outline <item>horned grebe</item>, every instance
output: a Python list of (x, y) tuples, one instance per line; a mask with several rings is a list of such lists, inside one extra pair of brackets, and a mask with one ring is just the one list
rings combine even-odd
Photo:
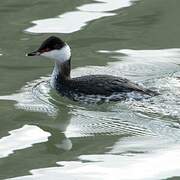
[(138, 93), (151, 96), (158, 95), (158, 93), (154, 91), (145, 88), (124, 78), (108, 75), (90, 75), (73, 78), (72, 79), (70, 75), (71, 67), (71, 50), (68, 44), (63, 41), (57, 37), (51, 36), (43, 42), (39, 49), (31, 53), (27, 54), (27, 56), (35, 56), (40, 55), (45, 57), (50, 58), (55, 60), (55, 64), (50, 83), (52, 87), (56, 89), (62, 96), (66, 96), (73, 100), (77, 100), (79, 96), (97, 96), (108, 97), (115, 94), (123, 94), (123, 96), (119, 96), (122, 98), (118, 98), (118, 96), (113, 96), (116, 97), (109, 100), (121, 100), (127, 93), (134, 92), (138, 92)]

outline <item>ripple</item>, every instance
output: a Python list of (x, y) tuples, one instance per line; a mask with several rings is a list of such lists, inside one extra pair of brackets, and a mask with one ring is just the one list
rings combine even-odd
[(0, 138), (0, 158), (2, 158), (6, 157), (10, 154), (11, 154), (16, 150), (24, 149), (30, 147), (34, 144), (48, 141), (48, 138), (51, 134), (47, 132), (44, 131), (38, 127), (33, 125), (25, 125), (21, 128), (9, 131), (9, 134), (11, 135), (4, 137)]
[[(72, 180), (76, 179), (83, 180), (85, 179), (90, 180), (92, 179), (97, 180), (107, 180), (111, 179), (115, 180), (119, 180), (119, 177), (124, 180), (144, 180), (165, 179), (174, 176), (180, 176), (180, 156), (179, 145), (173, 145), (165, 149), (158, 149), (152, 151), (148, 153), (141, 153), (134, 155), (129, 153), (127, 156), (123, 155), (101, 154), (85, 155), (79, 156), (79, 161), (65, 161), (57, 162), (57, 165), (60, 165), (62, 167), (51, 167), (33, 170), (30, 171), (32, 175), (18, 177), (16, 178), (12, 178), (13, 180), (40, 179), (38, 180), (45, 179), (51, 179), (53, 176), (53, 179), (63, 179)], [(138, 144), (135, 140), (129, 143)], [(119, 143), (119, 148), (121, 148), (120, 145)]]
[[(180, 49), (169, 49), (147, 50), (140, 50), (124, 49), (120, 49), (122, 50), (112, 51), (103, 50), (97, 51), (100, 53), (107, 54), (108, 58), (119, 60), (121, 61), (119, 63), (119, 61), (108, 63), (106, 67), (101, 68), (97, 67), (97, 69), (92, 67), (92, 66), (87, 69), (86, 70), (86, 71), (92, 73), (90, 69), (94, 69), (94, 72), (97, 71), (101, 73), (104, 71), (104, 73), (113, 74), (118, 75), (125, 76), (131, 79), (140, 80), (145, 81), (143, 80), (149, 79), (156, 78), (164, 76), (171, 75), (176, 72), (180, 71), (179, 63), (180, 55)], [(82, 67), (81, 69), (82, 73), (84, 72)]]
[[(65, 132), (67, 137), (73, 137), (92, 136), (100, 134), (118, 135), (122, 134), (131, 135), (144, 135), (157, 136), (166, 134), (170, 135), (178, 136), (179, 131), (172, 132), (175, 130), (170, 127), (179, 127), (175, 121), (171, 122), (166, 121), (161, 117), (170, 118), (176, 118), (177, 121), (180, 117), (180, 112), (179, 107), (180, 101), (179, 97), (180, 80), (177, 78), (180, 71), (180, 68), (177, 64), (179, 60), (180, 50), (178, 49), (164, 49), (162, 50), (130, 50), (106, 51), (107, 55), (114, 58), (114, 54), (116, 54), (116, 59), (122, 60), (111, 63), (108, 63), (106, 66), (86, 67), (74, 69), (72, 72), (73, 76), (79, 76), (85, 74), (99, 74), (104, 73), (114, 74), (121, 76), (123, 72), (121, 71), (128, 71), (128, 74), (124, 74), (125, 77), (138, 80), (146, 86), (159, 91), (161, 95), (148, 99), (133, 99), (136, 95), (130, 94), (129, 98), (126, 101), (113, 103), (105, 103), (105, 105), (99, 105), (81, 104), (70, 101), (66, 98), (62, 98), (56, 91), (54, 94), (50, 93), (49, 77), (43, 77), (37, 80), (30, 82), (17, 93), (7, 96), (0, 96), (0, 100), (17, 100), (16, 107), (30, 111), (43, 112), (56, 117), (59, 108), (63, 108), (62, 105), (70, 110), (67, 112), (71, 114), (70, 122)], [(139, 75), (135, 77), (130, 75), (136, 72), (139, 72), (141, 66), (143, 67)], [(161, 68), (167, 68), (163, 72), (158, 65), (161, 63)], [(172, 69), (170, 72), (168, 68)], [(103, 108), (105, 108), (105, 113), (103, 109)]]
[(113, 74), (119, 76), (123, 76), (134, 81), (138, 81), (141, 85), (142, 82), (144, 86), (155, 90), (160, 92), (161, 95), (150, 99), (141, 99), (141, 101), (134, 101), (134, 98), (128, 99), (126, 103), (135, 110), (140, 111), (146, 113), (158, 113), (164, 116), (170, 116), (174, 118), (180, 118), (180, 112), (179, 107), (180, 101), (179, 97), (180, 81), (180, 69), (179, 65), (180, 53), (180, 49), (170, 49), (148, 50), (138, 50), (122, 49), (124, 50), (110, 51), (98, 51), (101, 53), (107, 53), (108, 58), (114, 58), (120, 60), (112, 63), (109, 63), (105, 66), (91, 66), (82, 68), (78, 68), (74, 70), (72, 74), (75, 76), (78, 74), (86, 75), (84, 74)]
[[(113, 104), (109, 103), (105, 112), (98, 111), (97, 106), (95, 110), (90, 111), (86, 108), (85, 110), (76, 108), (72, 112), (73, 116), (65, 134), (70, 137), (83, 136), (89, 136), (99, 134), (122, 134), (159, 136), (166, 135), (176, 140), (179, 136), (179, 123), (175, 121), (171, 122), (173, 117), (178, 121), (180, 118), (180, 112), (179, 107), (180, 101), (179, 97), (180, 81), (177, 77), (178, 77), (180, 70), (179, 64), (180, 53), (180, 49), (161, 49), (159, 50), (129, 50), (107, 51), (100, 52), (109, 54), (107, 55), (113, 58), (116, 53), (116, 59), (122, 60), (111, 63), (109, 63), (105, 66), (92, 66), (74, 69), (72, 73), (75, 76), (89, 74), (114, 74), (118, 76), (122, 76), (122, 74), (127, 78), (142, 82), (145, 86), (160, 92), (161, 95), (148, 99), (142, 99), (138, 101), (131, 96), (125, 102)], [(133, 74), (137, 74), (137, 76), (133, 76)], [(167, 117), (167, 120), (163, 119)], [(168, 121), (170, 117), (171, 121)]]
[[(157, 80), (154, 80), (154, 82), (153, 86), (159, 90), (161, 94), (158, 98), (154, 98), (147, 100), (149, 99), (145, 99), (142, 101), (134, 101), (134, 100), (127, 102), (131, 108), (132, 108), (135, 110), (143, 113), (156, 114), (163, 116), (167, 116), (173, 118), (180, 119), (180, 111), (179, 107), (180, 103), (180, 90), (179, 92), (180, 86), (180, 80), (175, 77), (164, 77), (166, 78), (161, 78)], [(151, 80), (151, 84), (152, 86), (152, 82)]]
[(39, 20), (32, 21), (32, 23), (36, 25), (25, 30), (26, 31), (32, 33), (72, 33), (78, 31), (88, 24), (90, 21), (102, 18), (103, 17), (113, 16), (117, 14), (108, 12), (109, 11), (117, 10), (118, 9), (127, 7), (131, 5), (131, 0), (110, 0), (112, 1), (106, 0), (95, 0), (100, 3), (96, 3), (86, 4), (76, 8), (79, 10), (65, 13), (54, 18), (43, 19)]
[(7, 100), (16, 101), (17, 103), (15, 104), (16, 108), (21, 109), (27, 110), (28, 111), (41, 112), (46, 113), (51, 116), (55, 116), (57, 112), (57, 109), (49, 100), (51, 97), (49, 93), (51, 88), (50, 89), (49, 81), (49, 77), (43, 77), (41, 78), (27, 83), (27, 85), (26, 85), (20, 89), (18, 93), (15, 93), (10, 95), (0, 96), (0, 100)]
[[(105, 149), (103, 153), (79, 156), (79, 161), (65, 161), (57, 162), (57, 165), (62, 167), (53, 167), (31, 170), (30, 172), (32, 175), (13, 178), (14, 180), (23, 179), (50, 179), (52, 178), (57, 179), (61, 178), (71, 180), (76, 178), (81, 179), (115, 179), (135, 179), (139, 180), (152, 179), (163, 179), (177, 175), (179, 175), (180, 159), (178, 158), (180, 154), (179, 148), (180, 128), (179, 120), (180, 116), (179, 103), (180, 105), (180, 96), (179, 92), (180, 86), (180, 69), (179, 64), (180, 49), (164, 49), (162, 50), (133, 50), (103, 51), (106, 55), (121, 61), (109, 63), (105, 66), (88, 67), (78, 68), (72, 71), (73, 76), (79, 76), (83, 74), (107, 73), (111, 74), (122, 75), (133, 80), (137, 80), (145, 85), (159, 91), (161, 95), (149, 99), (145, 99), (138, 101), (131, 98), (124, 102), (108, 103), (97, 105), (92, 105), (75, 103), (64, 99), (65, 105), (69, 107), (68, 116), (70, 113), (70, 119), (67, 126), (63, 131), (67, 139), (68, 138), (99, 136), (118, 135), (120, 139), (115, 141), (112, 146)], [(48, 94), (48, 81), (43, 78), (44, 82), (42, 80), (34, 81), (34, 85), (27, 85), (27, 89), (31, 86), (33, 96), (30, 96), (41, 102), (44, 100), (47, 105), (46, 99), (52, 100), (51, 105), (55, 108), (54, 103), (58, 105), (62, 103), (57, 94), (53, 96)], [(60, 144), (61, 148), (68, 146), (68, 151), (74, 145), (69, 141)], [(96, 149), (96, 144), (92, 149)]]
[[(25, 30), (25, 31), (33, 33), (72, 33), (78, 31), (83, 27), (87, 25), (88, 22), (103, 17), (112, 16), (116, 14), (110, 13), (100, 13), (82, 12), (75, 11), (73, 12), (66, 13), (62, 15), (61, 15), (57, 18), (52, 18), (41, 20), (36, 20), (31, 22), (34, 24), (36, 24), (36, 26), (34, 26)], [(68, 23), (71, 21), (73, 23)]]
[(100, 3), (94, 3), (83, 5), (77, 8), (78, 9), (82, 11), (89, 11), (94, 12), (92, 11), (100, 12), (109, 11), (113, 11), (124, 7), (128, 7), (128, 6), (132, 5), (132, 1), (126, 0), (110, 0), (112, 1), (106, 0), (95, 0), (98, 2), (102, 2)]
[(93, 111), (88, 111), (86, 108), (85, 110), (79, 109), (73, 109), (71, 121), (68, 127), (67, 128), (65, 133), (67, 137), (73, 137), (92, 136), (98, 134), (102, 134), (100, 135), (107, 134), (111, 135), (130, 134), (136, 135), (141, 134), (150, 134), (152, 133), (145, 128), (143, 128), (139, 123), (139, 125), (135, 122), (131, 122), (131, 120), (127, 120), (127, 121), (124, 119), (129, 119), (136, 118), (131, 114), (127, 115), (127, 110), (122, 111), (118, 113), (116, 112), (109, 112), (111, 111), (106, 112), (98, 111), (99, 110)]
[(89, 108), (81, 109), (83, 108), (73, 107), (71, 112), (72, 116), (69, 124), (65, 132), (66, 137), (70, 138), (73, 137), (81, 137), (101, 135), (112, 135), (135, 136), (140, 136), (138, 135), (144, 136), (157, 137), (164, 136), (174, 140), (177, 140), (180, 136), (180, 127), (178, 122), (172, 122), (168, 120), (166, 121), (160, 117), (154, 116), (153, 118), (152, 114), (147, 114), (146, 108), (141, 111), (136, 109), (137, 105), (133, 103), (133, 107), (130, 103), (117, 103), (113, 105), (107, 105), (107, 107), (103, 110), (95, 108), (95, 110), (89, 110)]

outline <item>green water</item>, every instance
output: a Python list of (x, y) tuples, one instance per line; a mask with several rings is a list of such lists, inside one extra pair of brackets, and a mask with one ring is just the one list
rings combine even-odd
[[(32, 20), (52, 18), (64, 13), (77, 10), (76, 7), (94, 2), (89, 0), (79, 0), (75, 1), (67, 0), (55, 1), (39, 0), (26, 1), (20, 0), (1, 0), (0, 11), (0, 60), (0, 168), (0, 179), (14, 178), (25, 179), (66, 179), (70, 180), (79, 179), (90, 179), (94, 180), (117, 179), (166, 179), (180, 176), (178, 155), (180, 154), (179, 147), (180, 128), (179, 124), (180, 116), (180, 96), (179, 92), (180, 86), (179, 75), (180, 69), (179, 64), (180, 60), (180, 38), (179, 34), (180, 30), (179, 12), (180, 0), (142, 0), (133, 2), (131, 6), (114, 10), (115, 16), (103, 17), (89, 22), (80, 30), (69, 34), (53, 33), (68, 42), (72, 49), (72, 66), (74, 75), (102, 73), (108, 73), (123, 76), (160, 91), (162, 95), (146, 101), (131, 101), (90, 105), (76, 102), (61, 97), (55, 92), (49, 91), (48, 84), (40, 82), (48, 79), (53, 67), (53, 62), (40, 57), (36, 58), (26, 57), (25, 54), (37, 48), (41, 42), (52, 34), (52, 33), (29, 33), (24, 30), (32, 26)], [(108, 53), (98, 52), (105, 49)], [(117, 50), (125, 50), (118, 52), (113, 52)], [(38, 82), (40, 86), (35, 86)], [(133, 168), (129, 167), (134, 164)], [(142, 164), (138, 164), (142, 160)]]

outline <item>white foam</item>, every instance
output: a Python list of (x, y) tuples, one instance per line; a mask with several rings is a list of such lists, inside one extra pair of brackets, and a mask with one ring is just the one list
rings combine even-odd
[(32, 33), (72, 33), (78, 31), (88, 24), (88, 22), (104, 17), (113, 16), (117, 14), (108, 12), (111, 11), (130, 6), (132, 4), (130, 0), (95, 0), (100, 3), (95, 3), (87, 4), (77, 7), (78, 10), (65, 13), (54, 18), (43, 19), (32, 21), (32, 23), (36, 25), (25, 30), (26, 31)]
[(30, 147), (34, 144), (48, 141), (48, 138), (51, 134), (48, 132), (44, 131), (38, 127), (33, 125), (24, 125), (23, 127), (9, 132), (10, 134), (9, 136), (3, 137), (0, 140), (0, 158), (5, 157), (6, 157), (10, 154), (11, 154), (16, 150), (18, 150)]

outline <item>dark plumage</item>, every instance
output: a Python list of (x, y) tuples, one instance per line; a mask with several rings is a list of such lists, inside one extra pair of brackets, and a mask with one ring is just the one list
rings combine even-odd
[[(125, 99), (126, 94), (132, 92), (141, 93), (139, 94), (153, 96), (158, 95), (158, 93), (154, 91), (144, 88), (143, 87), (124, 78), (108, 75), (86, 75), (88, 76), (83, 76), (70, 79), (62, 79), (61, 76), (57, 77), (56, 80), (56, 89), (64, 96), (69, 96), (70, 98), (75, 100), (78, 99), (77, 96), (96, 95), (94, 96), (99, 95), (104, 97), (108, 97), (114, 94), (120, 94), (119, 98), (121, 99)], [(109, 99), (112, 100), (118, 100), (118, 96), (116, 99)], [(76, 99), (73, 98), (75, 97)]]
[[(135, 92), (145, 95), (154, 96), (159, 94), (154, 91), (145, 88), (124, 78), (108, 75), (91, 75), (83, 76), (75, 78), (70, 77), (71, 66), (70, 68), (71, 60), (71, 54), (69, 46), (59, 38), (52, 36), (43, 42), (39, 49), (36, 51), (27, 55), (31, 56), (38, 55), (43, 55), (47, 57), (55, 59), (55, 66), (52, 77), (53, 86), (61, 95), (66, 96), (74, 100), (78, 100), (77, 96), (99, 96), (108, 97), (112, 95), (116, 94), (122, 95), (123, 99), (127, 97), (126, 93)], [(116, 100), (119, 98), (115, 99), (114, 98), (111, 100)]]
[(46, 50), (50, 51), (56, 49), (60, 49), (64, 47), (65, 46), (65, 42), (58, 38), (54, 36), (52, 36), (50, 37), (43, 42), (38, 50), (40, 52), (44, 52), (44, 50)]

